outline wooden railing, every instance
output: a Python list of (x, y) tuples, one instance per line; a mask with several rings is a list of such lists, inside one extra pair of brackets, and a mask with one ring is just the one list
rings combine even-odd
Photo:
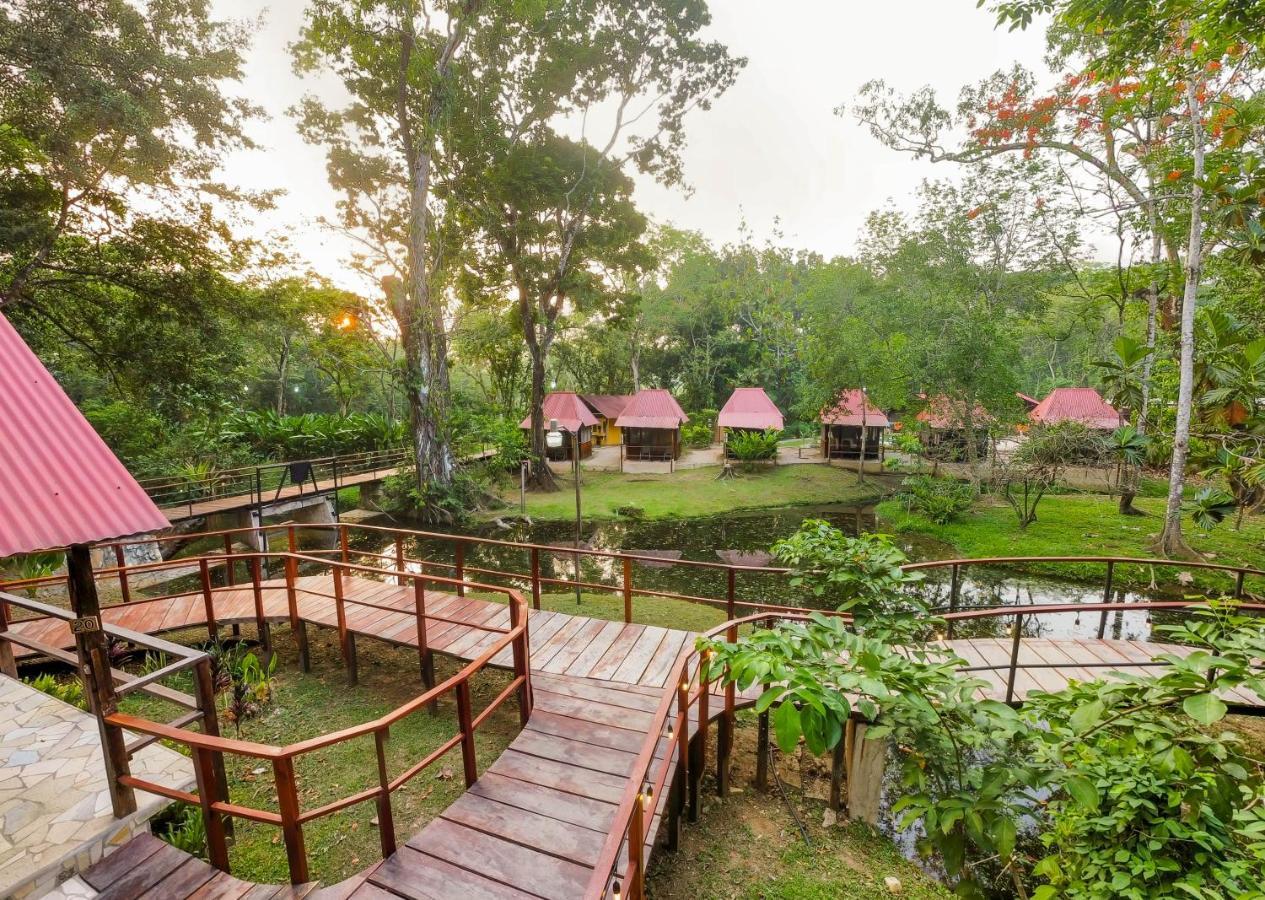
[[(211, 729), (198, 733), (185, 729), (186, 720), (166, 724), (106, 708), (103, 723), (146, 736), (131, 746), (162, 740), (186, 746), (194, 761), (197, 793), (179, 790), (129, 774), (124, 759), (117, 787), (130, 791), (139, 789), (201, 807), (211, 863), (228, 872), (228, 838), (233, 817), (280, 827), (293, 884), (310, 880), (302, 826), (366, 800), (376, 802), (383, 859), (396, 849), (390, 795), (445, 754), (460, 746), (466, 785), (479, 778), (474, 736), (479, 727), (509, 698), (517, 695), (520, 724), (525, 724), (532, 710), (527, 604), (516, 590), (473, 582), (458, 583), (441, 575), (369, 566), (295, 552), (235, 552), (124, 567), (133, 574), (175, 567), (192, 568), (199, 573), (199, 587), (133, 602), (153, 602), (195, 596), (202, 597), (208, 633), (215, 639), (219, 631), (210, 572), (245, 561), (253, 591), (253, 613), (260, 640), (266, 651), (271, 647), (264, 593), (284, 590), (288, 615), (299, 641), (302, 660), (309, 652), (297, 605), (300, 595), (330, 601), (334, 610), (341, 654), (352, 681), (355, 677), (355, 642), (348, 625), (348, 605), (416, 616), (420, 671), (427, 690), (374, 721), (289, 745), (275, 746), (221, 737), (214, 728), (214, 697), (207, 654), (114, 626), (102, 626), (109, 635), (179, 655), (178, 662), (141, 677), (128, 676), (118, 695), (137, 688), (152, 689), (156, 680), (191, 664), (199, 665), (199, 695), (210, 715)], [(377, 785), (310, 810), (301, 809), (295, 770), (295, 760), (314, 751), (361, 738), (373, 739), (377, 765)], [(387, 770), (385, 747), (392, 725), (449, 694), (454, 694), (459, 728), (454, 735), (394, 777)], [(438, 685), (433, 684), (432, 652), (427, 643), (427, 622), (452, 623), (501, 636), (460, 671)], [(455, 620), (426, 611), (427, 589), (472, 589), (506, 598), (509, 611), (508, 628)], [(276, 812), (230, 802), (224, 756), (240, 756), (270, 763), (277, 801)], [(414, 609), (406, 610), (346, 595), (343, 579), (354, 575), (388, 579), (413, 587)], [(482, 711), (472, 709), (470, 680), (510, 647), (513, 677)], [(12, 659), (11, 643), (73, 663), (74, 657), (10, 631), (4, 603), (0, 601), (0, 659)], [(4, 600), (37, 613), (69, 621), (73, 615), (57, 607), (9, 595), (0, 595)], [(298, 582), (300, 565), (331, 573), (332, 592), (319, 591)], [(284, 570), (284, 584), (264, 584), (260, 574), (269, 560)], [(101, 607), (103, 612), (129, 603)]]
[[(737, 709), (755, 703), (751, 698), (740, 700), (732, 682), (713, 691), (712, 683), (724, 681), (725, 670), (704, 673), (704, 654), (695, 647), (684, 652), (675, 664), (633, 767), (585, 893), (586, 900), (642, 900), (645, 896), (646, 863), (645, 844), (650, 838), (660, 798), (667, 797), (661, 821), (666, 823), (668, 848), (675, 848), (682, 817), (697, 821), (700, 783), (707, 760), (711, 719), (716, 717), (716, 789), (721, 796), (727, 795)], [(1157, 611), (1195, 608), (1208, 605), (1203, 600), (1078, 604), (1042, 604), (956, 611), (943, 616), (948, 621), (1013, 618), (1011, 652), (1004, 663), (960, 667), (962, 673), (998, 672), (1005, 675), (1004, 701), (1014, 706), (1022, 703), (1016, 692), (1017, 673), (1031, 669), (1066, 668), (1107, 672), (1118, 669), (1165, 666), (1162, 660), (1138, 660), (1136, 656), (1123, 654), (1117, 659), (1055, 663), (1019, 663), (1024, 621), (1036, 616), (1077, 614), (1086, 611)], [(773, 627), (776, 622), (809, 620), (805, 613), (751, 614), (708, 630), (705, 637), (737, 641), (740, 629), (749, 626)], [(756, 785), (765, 785), (769, 761), (769, 713), (760, 715), (757, 743)], [(1265, 715), (1265, 706), (1228, 703), (1233, 712)], [(1265, 615), (1265, 603), (1240, 603), (1238, 609)], [(852, 720), (865, 721), (854, 705)], [(842, 764), (843, 754), (836, 754), (836, 765)], [(709, 707), (714, 702), (719, 704), (714, 713)]]

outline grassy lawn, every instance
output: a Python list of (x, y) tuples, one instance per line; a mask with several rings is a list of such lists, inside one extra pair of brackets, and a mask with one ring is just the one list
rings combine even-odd
[[(952, 546), (961, 557), (1092, 555), (1154, 557), (1152, 546), (1162, 527), (1163, 498), (1139, 498), (1134, 505), (1147, 514), (1143, 518), (1118, 515), (1116, 497), (1098, 494), (1058, 494), (1045, 497), (1038, 507), (1038, 519), (1023, 532), (1017, 526), (1014, 511), (1002, 501), (988, 498), (962, 520), (939, 526), (917, 514), (909, 514), (898, 500), (883, 501), (876, 510), (886, 531), (923, 533)], [(1188, 542), (1209, 562), (1260, 566), (1265, 548), (1265, 516), (1248, 516), (1239, 532), (1227, 521), (1210, 531), (1202, 531), (1188, 519), (1184, 524)], [(1185, 569), (1167, 568), (1117, 568), (1118, 582), (1146, 587), (1154, 577), (1155, 584), (1181, 584), (1177, 577)], [(1101, 581), (1102, 565), (1051, 565), (1049, 573)], [(1190, 571), (1194, 578), (1193, 586), (1222, 590), (1233, 586), (1232, 578)], [(1265, 591), (1265, 582), (1248, 580), (1247, 590)]]
[(651, 859), (648, 895), (656, 900), (671, 898), (743, 898), (747, 900), (875, 900), (893, 896), (884, 883), (887, 876), (901, 881), (901, 896), (923, 900), (953, 896), (901, 856), (895, 845), (863, 824), (825, 825), (828, 772), (826, 766), (809, 756), (801, 763), (793, 757), (778, 757), (778, 770), (789, 798), (812, 843), (807, 845), (774, 783), (766, 795), (754, 788), (755, 720), (750, 714), (740, 715), (735, 737), (734, 768), (730, 797), (719, 799), (709, 778), (704, 781), (699, 823), (685, 825), (680, 848), (675, 854), (659, 848)]
[[(241, 738), (280, 745), (346, 728), (381, 716), (420, 693), (416, 653), (364, 639), (358, 643), (359, 684), (348, 687), (332, 630), (310, 628), (312, 672), (302, 674), (288, 629), (278, 628), (273, 642), (281, 658), (274, 680), (276, 700), (260, 716), (243, 722)], [(381, 858), (375, 806), (370, 800), (303, 826), (312, 879), (330, 885), (358, 872)], [(296, 762), (301, 808), (307, 811), (377, 784), (376, 756), (371, 736), (307, 754)], [(464, 792), (460, 749), (454, 749), (391, 795), (397, 841), (400, 845)], [(234, 876), (265, 883), (285, 883), (289, 880), (280, 828), (238, 819), (229, 858)], [(455, 700), (450, 694), (441, 701), (436, 716), (422, 710), (392, 727), (388, 744), (388, 772), (394, 777), (457, 731)], [(251, 759), (225, 757), (233, 803), (276, 811), (276, 799), (269, 764)], [(511, 699), (480, 728), (476, 740), (480, 771), (489, 767), (519, 731), (516, 704)], [(477, 714), (505, 685), (509, 676), (493, 671), (472, 681), (474, 708)], [(177, 711), (143, 695), (131, 695), (122, 703), (123, 709), (168, 721)], [(452, 660), (436, 655), (436, 678), (440, 681), (458, 669)], [(221, 734), (235, 736), (232, 723), (221, 721)]]
[[(780, 466), (739, 473), (737, 478), (718, 480), (719, 467), (680, 470), (670, 474), (627, 474), (603, 472), (582, 472), (582, 502), (585, 519), (607, 519), (616, 517), (618, 508), (636, 507), (646, 519), (717, 515), (736, 510), (814, 504), (853, 503), (875, 499), (892, 484), (891, 479), (869, 476), (866, 483), (858, 486), (855, 473), (823, 465), (805, 464)], [(572, 477), (557, 476), (561, 491), (527, 494), (527, 514), (537, 520), (572, 519), (575, 513)], [(502, 497), (514, 509), (519, 505), (517, 487), (507, 489)]]

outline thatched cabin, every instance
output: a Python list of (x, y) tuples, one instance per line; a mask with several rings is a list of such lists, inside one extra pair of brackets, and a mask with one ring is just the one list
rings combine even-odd
[[(598, 419), (575, 392), (551, 392), (545, 396), (543, 403), (544, 426), (547, 431), (551, 426), (551, 422), (556, 420), (559, 429), (565, 433), (563, 444), (557, 448), (547, 448), (548, 459), (559, 461), (572, 459), (573, 435), (579, 435), (579, 458), (585, 458), (591, 455), (593, 446), (592, 431), (598, 424)], [(529, 431), (533, 428), (530, 413), (520, 424), (520, 428)]]
[(862, 454), (862, 434), (864, 429), (864, 460), (883, 460), (885, 453), (883, 442), (884, 431), (891, 426), (887, 416), (870, 402), (862, 389), (849, 389), (841, 392), (835, 404), (822, 412), (821, 453), (827, 459), (860, 459)]
[(681, 452), (680, 427), (689, 419), (670, 392), (664, 389), (643, 389), (634, 395), (615, 422), (622, 432), (625, 458), (631, 460), (652, 460), (663, 461), (679, 459)]

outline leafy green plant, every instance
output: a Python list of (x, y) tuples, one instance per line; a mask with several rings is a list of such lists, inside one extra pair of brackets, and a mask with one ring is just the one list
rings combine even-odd
[(64, 680), (60, 680), (50, 673), (43, 673), (32, 679), (24, 679), (25, 682), (34, 688), (57, 699), (82, 709), (87, 709), (87, 702), (84, 694), (82, 682), (76, 677)]
[(729, 455), (744, 463), (776, 459), (780, 437), (780, 432), (771, 429), (763, 431), (740, 430), (729, 432), (726, 443), (726, 450)]
[(925, 475), (915, 475), (903, 479), (901, 496), (907, 511), (917, 512), (936, 524), (942, 525), (961, 518), (972, 510), (975, 500), (975, 488), (964, 482)]
[(199, 808), (189, 805), (183, 805), (177, 815), (171, 819), (166, 829), (159, 831), (159, 836), (174, 847), (193, 856), (206, 857), (207, 838), (204, 819)]
[[(23, 581), (42, 578), (52, 575), (63, 565), (65, 558), (61, 552), (37, 552), (11, 556), (0, 560), (0, 581)], [(36, 586), (25, 588), (28, 596), (34, 597), (37, 591)]]
[(1197, 526), (1205, 530), (1210, 530), (1233, 514), (1238, 506), (1235, 497), (1218, 487), (1202, 487), (1188, 503), (1188, 508), (1193, 519)]
[(278, 657), (274, 655), (265, 663), (243, 644), (227, 644), (215, 643), (209, 650), (212, 667), (212, 678), (216, 691), (225, 695), (224, 717), (233, 723), (240, 737), (241, 722), (258, 714), (274, 698), (272, 677), (276, 670)]
[(714, 437), (714, 427), (705, 421), (698, 421), (693, 418), (681, 427), (681, 439), (685, 446), (695, 448), (706, 448), (712, 444)]

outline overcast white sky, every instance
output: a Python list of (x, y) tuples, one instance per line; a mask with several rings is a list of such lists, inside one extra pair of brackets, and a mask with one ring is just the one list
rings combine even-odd
[[(933, 166), (882, 147), (862, 128), (832, 112), (869, 79), (881, 77), (903, 92), (930, 83), (951, 103), (962, 84), (975, 81), (1018, 60), (1039, 69), (1044, 42), (1040, 30), (1012, 33), (994, 28), (991, 15), (970, 0), (775, 0), (712, 0), (713, 36), (750, 61), (734, 86), (707, 112), (694, 112), (687, 121), (686, 176), (694, 191), (690, 197), (642, 178), (637, 187), (638, 204), (655, 220), (698, 230), (717, 243), (734, 239), (744, 217), (759, 239), (770, 234), (778, 217), (786, 244), (833, 256), (852, 252), (866, 214), (891, 199), (906, 206), (921, 179), (952, 174), (946, 166)], [(284, 233), (315, 270), (348, 288), (365, 288), (343, 264), (350, 248), (343, 237), (320, 229), (315, 218), (334, 213), (334, 196), (326, 183), (323, 149), (304, 144), (285, 111), (307, 90), (336, 101), (342, 93), (335, 79), (301, 81), (291, 72), (288, 44), (297, 37), (306, 0), (274, 0), (265, 7), (250, 0), (214, 0), (217, 14), (228, 17), (264, 17), (249, 56), (244, 92), (272, 117), (252, 129), (263, 150), (239, 154), (228, 161), (226, 179), (249, 188), (286, 190), (276, 210), (255, 221), (259, 233)]]

